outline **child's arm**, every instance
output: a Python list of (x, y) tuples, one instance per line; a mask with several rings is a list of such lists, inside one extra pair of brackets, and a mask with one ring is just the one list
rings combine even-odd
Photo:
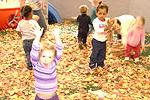
[(55, 29), (53, 33), (55, 37), (56, 45), (56, 49), (57, 53), (55, 58), (54, 59), (54, 60), (56, 64), (61, 57), (63, 49), (62, 43), (60, 37), (59, 33), (60, 35), (60, 29)]
[(142, 32), (141, 35), (141, 47), (142, 45), (141, 53), (145, 48), (145, 32)]
[(17, 31), (16, 31), (20, 38), (21, 36), (22, 38), (22, 36), (21, 32)]
[(16, 31), (20, 38), (21, 37), (22, 37), (20, 26), (20, 21), (17, 26)]
[(40, 29), (36, 29), (32, 32), (37, 33), (35, 40), (33, 41), (32, 48), (30, 54), (30, 58), (33, 65), (34, 65), (38, 62), (39, 58), (40, 42), (41, 36), (41, 35), (43, 32), (43, 27), (42, 29), (38, 30)]

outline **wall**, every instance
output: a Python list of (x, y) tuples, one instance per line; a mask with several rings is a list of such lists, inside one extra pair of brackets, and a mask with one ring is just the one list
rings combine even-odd
[[(145, 27), (146, 25), (146, 31), (149, 32), (150, 32), (150, 16), (149, 12), (150, 6), (149, 7), (150, 1), (148, 0), (116, 0), (118, 1), (112, 0), (103, 0), (105, 4), (106, 3), (109, 7), (109, 17), (113, 17), (118, 16), (125, 14), (130, 14), (134, 16), (136, 16), (140, 15), (145, 17), (146, 21)], [(79, 10), (78, 8), (81, 4), (85, 4), (89, 6), (90, 9), (91, 7), (91, 5), (88, 0), (48, 0), (50, 3), (54, 5), (60, 14), (63, 18), (68, 18), (75, 17), (79, 14)]]

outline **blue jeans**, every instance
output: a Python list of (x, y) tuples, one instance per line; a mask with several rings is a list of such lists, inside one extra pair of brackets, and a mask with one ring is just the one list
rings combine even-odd
[(30, 53), (32, 46), (33, 40), (35, 39), (30, 39), (32, 40), (23, 40), (23, 48), (25, 53), (26, 59), (26, 63), (28, 67), (32, 67), (32, 64), (30, 60)]
[(92, 42), (92, 48), (93, 46), (92, 51), (90, 58), (90, 64), (92, 64), (96, 65), (97, 63), (97, 66), (104, 66), (104, 61), (106, 58), (106, 41), (103, 42), (99, 41), (95, 40), (97, 39), (93, 39)]

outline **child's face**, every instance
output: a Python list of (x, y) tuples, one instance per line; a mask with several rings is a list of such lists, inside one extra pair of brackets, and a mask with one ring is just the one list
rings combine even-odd
[(107, 13), (106, 9), (99, 9), (99, 10), (96, 14), (99, 20), (104, 21), (105, 21), (105, 19), (107, 15)]
[(54, 51), (52, 50), (44, 50), (41, 55), (40, 58), (40, 63), (45, 64), (43, 65), (48, 65), (53, 61), (54, 57)]
[(118, 33), (120, 33), (121, 29), (121, 25), (120, 25), (116, 22), (114, 22), (113, 27), (114, 27), (114, 31)]

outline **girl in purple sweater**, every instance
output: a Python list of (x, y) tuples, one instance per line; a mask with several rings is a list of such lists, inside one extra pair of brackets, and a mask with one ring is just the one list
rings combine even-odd
[[(145, 46), (145, 28), (144, 30), (145, 21), (144, 17), (140, 16), (138, 16), (137, 18), (136, 16), (136, 21), (132, 28), (130, 29), (127, 37), (127, 41), (125, 55), (125, 60), (129, 60), (130, 54), (132, 49), (135, 53), (134, 56), (135, 62), (138, 62), (139, 61), (140, 51), (143, 51)], [(142, 49), (139, 48), (142, 47)]]
[(33, 65), (34, 73), (35, 83), (35, 87), (36, 95), (35, 100), (59, 100), (57, 93), (56, 95), (57, 85), (56, 70), (56, 66), (61, 57), (62, 53), (62, 43), (59, 36), (60, 31), (57, 29), (55, 29), (54, 34), (56, 42), (56, 46), (52, 45), (52, 46), (48, 44), (40, 44), (40, 40), (43, 30), (44, 29), (40, 30), (37, 29), (33, 31), (37, 33), (39, 33), (38, 34), (33, 42), (31, 53), (30, 52), (31, 61)]

